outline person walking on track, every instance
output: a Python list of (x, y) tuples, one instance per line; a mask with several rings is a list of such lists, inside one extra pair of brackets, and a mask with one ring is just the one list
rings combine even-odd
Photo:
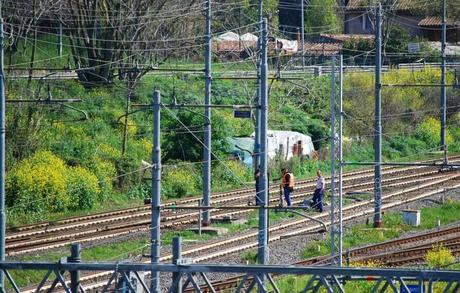
[[(280, 195), (284, 194), (284, 200), (285, 200), (288, 207), (292, 206), (291, 205), (291, 199), (290, 194), (294, 189), (294, 176), (291, 172), (290, 173), (288, 168), (283, 168), (282, 171), (282, 181), (280, 187)], [(283, 200), (281, 197), (280, 200), (280, 205), (283, 206)]]
[(325, 180), (321, 173), (322, 172), (318, 170), (317, 172), (317, 176), (315, 189), (313, 197), (313, 203), (312, 207), (316, 209), (319, 212), (323, 212), (323, 200), (325, 185)]

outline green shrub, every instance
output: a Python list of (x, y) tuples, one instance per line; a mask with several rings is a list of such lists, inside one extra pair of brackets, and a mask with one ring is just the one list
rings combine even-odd
[(251, 170), (245, 165), (239, 161), (233, 160), (228, 160), (230, 161), (221, 162), (213, 168), (213, 177), (215, 184), (213, 185), (219, 184), (220, 186), (225, 185), (234, 185), (238, 186), (243, 184), (249, 182), (253, 181), (253, 175)]
[(69, 195), (71, 199), (68, 206), (69, 210), (80, 210), (89, 209), (93, 207), (98, 198), (98, 196), (101, 190), (100, 190), (98, 182), (98, 178), (92, 173), (88, 170), (81, 167), (72, 167), (67, 170), (67, 190)]
[(168, 167), (164, 172), (162, 176), (162, 194), (166, 195), (166, 197), (176, 198), (180, 198), (188, 195), (192, 195), (197, 193), (195, 176), (201, 176), (201, 173), (197, 170), (191, 167), (187, 166), (188, 167)]
[(32, 156), (18, 163), (8, 172), (6, 185), (7, 195), (7, 205), (20, 211), (29, 212), (61, 211), (68, 205), (70, 199), (67, 193), (66, 174), (66, 167), (63, 160), (62, 160), (49, 151), (39, 151)]
[(126, 190), (139, 183), (141, 180), (143, 172), (140, 170), (141, 166), (141, 161), (137, 159), (130, 156), (124, 156), (115, 161), (115, 164), (118, 188)]

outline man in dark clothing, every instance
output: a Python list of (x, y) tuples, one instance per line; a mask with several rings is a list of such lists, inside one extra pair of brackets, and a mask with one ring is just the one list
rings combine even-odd
[(313, 207), (319, 212), (323, 212), (323, 198), (325, 186), (325, 179), (322, 175), (320, 171), (318, 170), (317, 172), (317, 176), (316, 185), (313, 197)]

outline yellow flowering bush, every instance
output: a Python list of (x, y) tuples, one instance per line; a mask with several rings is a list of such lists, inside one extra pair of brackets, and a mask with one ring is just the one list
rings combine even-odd
[(61, 210), (65, 208), (69, 202), (69, 197), (67, 193), (66, 174), (66, 166), (63, 160), (62, 160), (48, 151), (39, 151), (31, 157), (24, 160), (14, 166), (7, 174), (6, 189), (8, 206), (13, 207), (20, 210), (32, 212), (55, 211)]
[(426, 261), (429, 266), (433, 268), (440, 268), (450, 264), (454, 262), (455, 260), (455, 256), (453, 255), (451, 250), (441, 245), (437, 246), (435, 246), (430, 250), (426, 253), (425, 258)]
[(94, 206), (94, 204), (98, 198), (99, 193), (101, 192), (98, 182), (98, 178), (92, 173), (88, 170), (84, 168), (80, 167), (72, 167), (67, 169), (67, 185), (68, 193), (71, 198), (68, 207), (71, 210), (77, 210), (88, 209)]
[[(433, 117), (429, 117), (422, 122), (417, 128), (416, 133), (419, 138), (423, 140), (430, 145), (435, 146), (439, 144), (440, 140), (440, 123), (439, 119)], [(446, 142), (449, 146), (453, 141), (453, 138), (451, 134), (447, 130), (446, 135)]]
[(113, 187), (113, 181), (116, 175), (116, 169), (113, 163), (109, 161), (104, 160), (98, 157), (94, 157), (91, 162), (89, 167), (96, 177), (97, 177), (100, 190), (101, 190), (100, 195), (101, 198), (108, 195), (112, 191)]
[(90, 171), (81, 167), (67, 167), (64, 161), (49, 151), (38, 151), (32, 156), (16, 164), (12, 168), (7, 174), (6, 187), (7, 197), (6, 199), (7, 205), (15, 211), (31, 213), (58, 212), (68, 209), (72, 210), (89, 208), (93, 206), (101, 191), (97, 177)]

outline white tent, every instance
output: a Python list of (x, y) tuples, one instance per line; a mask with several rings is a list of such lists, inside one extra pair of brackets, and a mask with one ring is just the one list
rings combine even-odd
[(258, 37), (255, 35), (250, 33), (246, 33), (246, 34), (241, 35), (241, 41), (256, 42), (258, 41)]
[[(295, 156), (310, 156), (315, 150), (310, 136), (297, 132), (292, 131), (288, 131), (268, 130), (268, 158), (274, 158), (278, 154), (282, 155), (284, 159), (288, 160)], [(255, 138), (255, 132), (250, 136)]]
[(233, 32), (227, 32), (225, 33), (220, 35), (214, 38), (218, 41), (239, 41), (240, 36), (237, 34)]
[(287, 52), (289, 52), (294, 53), (298, 51), (298, 42), (294, 40), (295, 41), (283, 39), (276, 39), (276, 41), (282, 44), (282, 47), (277, 49), (281, 49)]

